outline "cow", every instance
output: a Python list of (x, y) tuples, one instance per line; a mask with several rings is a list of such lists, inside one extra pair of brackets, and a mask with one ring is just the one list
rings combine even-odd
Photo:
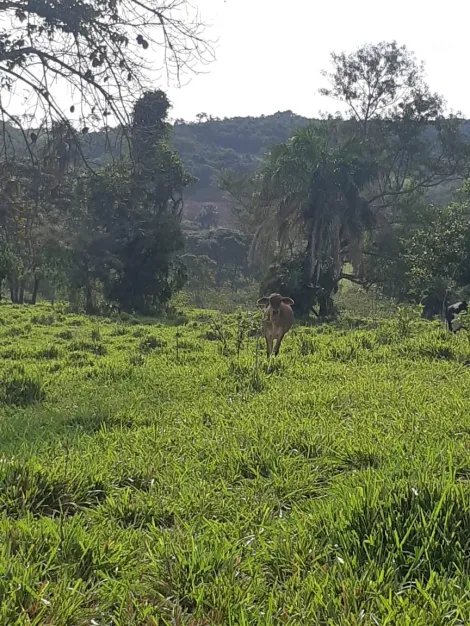
[(461, 301), (448, 306), (446, 310), (445, 317), (449, 332), (456, 332), (464, 327), (457, 318), (460, 313), (464, 311), (467, 312), (468, 310), (468, 303), (465, 301)]
[(276, 293), (268, 297), (264, 297), (258, 300), (257, 305), (264, 307), (263, 329), (267, 347), (267, 355), (268, 360), (273, 352), (273, 343), (276, 338), (276, 345), (274, 349), (274, 356), (278, 355), (282, 340), (293, 324), (294, 315), (291, 307), (294, 305), (294, 301), (288, 297), (284, 297)]

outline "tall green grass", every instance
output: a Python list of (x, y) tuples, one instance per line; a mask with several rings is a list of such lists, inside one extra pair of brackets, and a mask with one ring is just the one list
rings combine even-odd
[(65, 308), (0, 306), (0, 625), (207, 625), (212, 624), (453, 625), (470, 623), (470, 343), (468, 334), (447, 335), (438, 323), (424, 323), (405, 310), (387, 318), (343, 318), (335, 325), (296, 326), (287, 336), (278, 359), (267, 363), (259, 330), (260, 312), (225, 314), (190, 309), (167, 320), (94, 319), (68, 314)]

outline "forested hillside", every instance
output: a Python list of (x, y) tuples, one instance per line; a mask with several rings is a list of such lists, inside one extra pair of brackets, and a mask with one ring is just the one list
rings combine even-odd
[[(285, 111), (269, 115), (257, 117), (214, 118), (209, 115), (201, 114), (197, 122), (187, 122), (177, 119), (173, 125), (172, 142), (188, 170), (197, 180), (186, 192), (186, 214), (191, 220), (205, 203), (214, 203), (218, 206), (221, 223), (230, 223), (229, 204), (218, 186), (218, 179), (222, 171), (226, 169), (238, 172), (252, 172), (261, 163), (264, 156), (270, 147), (286, 141), (294, 131), (307, 125), (311, 120), (289, 111)], [(97, 167), (107, 164), (122, 153), (127, 151), (127, 143), (120, 132), (114, 128), (99, 132), (92, 132), (82, 139), (83, 155), (91, 165)], [(11, 153), (20, 154), (24, 151), (24, 143), (20, 131), (7, 125), (10, 138), (9, 145)], [(455, 185), (447, 184), (432, 191), (432, 199), (437, 203), (447, 203), (450, 198), (450, 191)], [(464, 131), (470, 138), (470, 121), (466, 121)]]
[(286, 110), (269, 116), (227, 118), (222, 120), (209, 117), (202, 118), (196, 123), (177, 121), (174, 127), (173, 140), (174, 146), (188, 169), (198, 180), (188, 191), (186, 211), (188, 218), (193, 217), (200, 209), (202, 204), (212, 202), (218, 205), (221, 222), (227, 224), (230, 220), (230, 214), (227, 202), (218, 187), (218, 177), (225, 168), (240, 172), (249, 172), (254, 170), (260, 163), (267, 150), (273, 145), (286, 141), (296, 129), (306, 125), (309, 120)]
[[(221, 172), (226, 169), (242, 172), (249, 172), (255, 169), (270, 146), (286, 141), (296, 129), (306, 125), (309, 120), (286, 110), (268, 116), (254, 117), (242, 117), (219, 119), (201, 115), (196, 123), (176, 120), (173, 127), (172, 142), (190, 173), (197, 177), (197, 182), (187, 190), (187, 211), (190, 217), (200, 210), (201, 204), (214, 201), (218, 205), (222, 222), (227, 221), (227, 204), (218, 188), (217, 179)], [(88, 133), (82, 140), (83, 155), (93, 167), (104, 165), (127, 150), (127, 143), (120, 132), (114, 129)], [(24, 142), (20, 131), (6, 124), (8, 137), (10, 153), (18, 155), (24, 153)]]
[[(221, 223), (230, 223), (229, 203), (218, 187), (218, 178), (222, 171), (226, 169), (238, 172), (250, 172), (260, 165), (264, 156), (271, 146), (287, 141), (294, 131), (307, 125), (311, 120), (289, 111), (258, 117), (240, 117), (220, 119), (201, 115), (197, 122), (175, 121), (172, 136), (172, 142), (188, 170), (198, 181), (186, 191), (186, 214), (191, 220), (205, 203), (214, 203), (218, 206)], [(109, 162), (112, 154), (117, 155), (127, 145), (120, 138), (116, 131), (89, 134), (84, 143), (84, 154), (98, 164)], [(452, 191), (458, 185), (451, 183), (447, 183), (429, 191), (430, 198), (437, 204), (444, 204), (450, 201)], [(463, 132), (470, 137), (470, 120), (464, 123)]]
[(205, 200), (206, 190), (214, 185), (214, 179), (222, 169), (250, 170), (259, 164), (268, 147), (286, 141), (296, 129), (307, 124), (309, 120), (288, 111), (268, 116), (254, 117), (240, 117), (220, 120), (211, 118), (197, 123), (176, 122), (174, 129), (174, 144), (187, 166), (198, 179), (198, 183), (192, 189), (194, 195), (200, 194)]

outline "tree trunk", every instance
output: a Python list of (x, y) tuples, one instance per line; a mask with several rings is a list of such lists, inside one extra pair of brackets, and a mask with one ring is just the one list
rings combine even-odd
[(93, 296), (91, 287), (88, 284), (85, 288), (85, 309), (86, 313), (90, 315), (94, 313), (94, 311)]
[(319, 311), (318, 315), (320, 318), (324, 318), (329, 316), (329, 305), (328, 298), (323, 296), (322, 295), (319, 299)]
[(316, 264), (315, 251), (315, 244), (316, 228), (312, 227), (309, 234), (307, 247), (305, 256), (304, 265), (304, 279), (306, 283), (312, 282), (312, 279)]
[(324, 291), (318, 296), (319, 308), (318, 317), (322, 318), (329, 317), (335, 315), (335, 308), (333, 299), (331, 293), (326, 292), (326, 290), (322, 290)]
[(22, 280), (19, 289), (18, 303), (20, 304), (24, 304), (24, 285)]
[(12, 275), (10, 278), (10, 292), (11, 302), (15, 304), (19, 303), (19, 286), (18, 279), (16, 275)]
[(33, 291), (32, 293), (31, 304), (35, 305), (37, 301), (37, 297), (39, 288), (40, 280), (38, 277), (35, 277), (34, 282)]
[(195, 301), (197, 308), (203, 309), (205, 308), (203, 299), (201, 294), (198, 290), (195, 295)]

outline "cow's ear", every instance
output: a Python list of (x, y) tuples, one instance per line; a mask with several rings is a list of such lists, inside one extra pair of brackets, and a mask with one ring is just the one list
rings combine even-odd
[(287, 297), (283, 297), (281, 301), (285, 304), (290, 305), (288, 306), (293, 306), (295, 304), (293, 300), (291, 298)]
[(263, 297), (257, 301), (257, 306), (267, 306), (269, 303), (269, 298), (265, 297)]

